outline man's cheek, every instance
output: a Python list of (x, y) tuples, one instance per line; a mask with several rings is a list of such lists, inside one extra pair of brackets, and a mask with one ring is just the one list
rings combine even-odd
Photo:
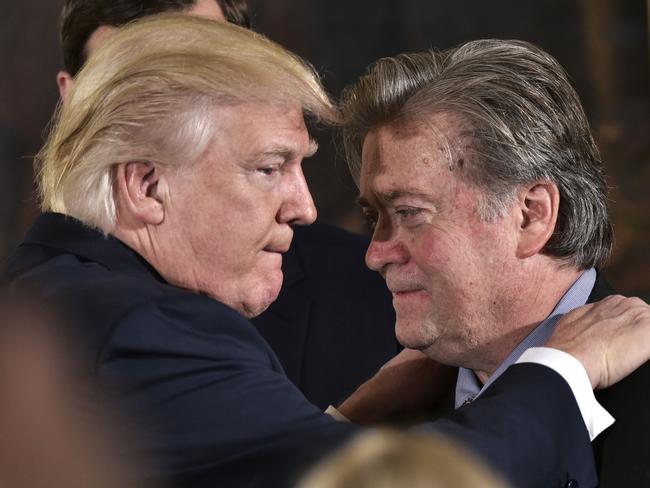
[(436, 231), (430, 231), (425, 234), (415, 237), (411, 243), (412, 255), (415, 261), (419, 263), (422, 268), (435, 275), (440, 273), (448, 263), (451, 257), (449, 250), (449, 236), (444, 233)]

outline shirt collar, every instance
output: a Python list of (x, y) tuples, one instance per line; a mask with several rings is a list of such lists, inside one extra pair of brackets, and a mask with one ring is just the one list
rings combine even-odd
[(549, 316), (542, 322), (525, 338), (517, 345), (490, 377), (488, 381), (482, 386), (472, 370), (460, 367), (456, 385), (455, 398), (455, 408), (458, 408), (476, 398), (512, 364), (529, 348), (542, 346), (551, 336), (559, 319), (566, 313), (586, 303), (596, 280), (596, 270), (592, 268), (584, 272), (580, 276), (563, 296)]

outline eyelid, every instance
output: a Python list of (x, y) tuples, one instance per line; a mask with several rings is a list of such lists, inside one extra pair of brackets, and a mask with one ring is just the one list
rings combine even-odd
[(405, 206), (401, 206), (393, 210), (396, 219), (404, 225), (410, 227), (416, 227), (423, 223), (426, 219), (425, 210), (421, 208), (417, 207)]
[(372, 227), (374, 228), (378, 219), (378, 217), (377, 212), (373, 209), (365, 206), (361, 208), (362, 214), (364, 218), (368, 223)]
[(409, 206), (400, 206), (395, 208), (394, 213), (400, 215), (413, 215), (421, 212), (422, 210), (421, 208)]
[(280, 171), (284, 163), (277, 163), (273, 164), (270, 164), (261, 166), (255, 169), (255, 171), (263, 174), (267, 176), (270, 176)]

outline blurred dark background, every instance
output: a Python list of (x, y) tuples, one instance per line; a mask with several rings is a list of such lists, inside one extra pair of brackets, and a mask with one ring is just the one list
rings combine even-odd
[[(646, 255), (650, 242), (650, 81), (648, 25), (650, 0), (493, 0), (489, 2), (481, 0), (249, 0), (255, 28), (314, 63), (329, 91), (335, 95), (363, 71), (365, 66), (379, 57), (431, 48), (445, 49), (470, 39), (491, 37), (524, 39), (535, 43), (552, 53), (569, 72), (586, 108), (608, 171), (617, 246), (606, 272), (617, 289), (626, 294), (636, 294), (650, 301), (650, 261)], [(60, 0), (25, 0), (3, 3), (0, 51), (5, 69), (0, 80), (0, 258), (5, 256), (22, 236), (37, 211), (33, 198), (32, 157), (43, 143), (45, 130), (58, 98), (54, 77), (61, 64), (57, 27)], [(315, 134), (321, 145), (318, 155), (305, 163), (305, 170), (322, 220), (361, 233), (367, 231), (354, 203), (356, 189), (328, 131)]]

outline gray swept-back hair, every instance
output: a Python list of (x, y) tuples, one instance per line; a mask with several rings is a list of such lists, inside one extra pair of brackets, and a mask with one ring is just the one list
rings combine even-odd
[(366, 74), (344, 90), (341, 103), (343, 118), (342, 138), (349, 166), (358, 185), (363, 141), (369, 131), (380, 126), (403, 121), (425, 121), (435, 115), (445, 113), (459, 120), (462, 127), (458, 134), (445, 136), (449, 139), (462, 139), (461, 143), (448, 145), (461, 148), (463, 164), (449, 163), (462, 177), (482, 190), (485, 198), (479, 207), (485, 220), (502, 214), (511, 202), (518, 187), (538, 181), (550, 181), (558, 186), (560, 193), (559, 213), (555, 231), (544, 248), (545, 253), (582, 270), (603, 263), (610, 254), (613, 243), (613, 230), (609, 218), (607, 191), (603, 165), (579, 99), (564, 70), (554, 58), (536, 46), (523, 41), (479, 40), (443, 52), (431, 51), (380, 59), (368, 68)]
[(167, 13), (141, 19), (118, 30), (96, 49), (75, 79), (75, 83), (65, 103), (59, 105), (47, 142), (37, 157), (38, 182), (42, 209), (68, 214), (109, 234), (115, 226), (116, 206), (113, 191), (113, 173), (117, 164), (132, 161), (148, 161), (156, 165), (181, 168), (199, 159), (217, 134), (213, 112), (220, 106), (242, 103), (259, 103), (284, 104), (302, 108), (304, 114), (324, 122), (338, 122), (338, 113), (310, 65), (265, 37), (240, 27), (195, 16)]

